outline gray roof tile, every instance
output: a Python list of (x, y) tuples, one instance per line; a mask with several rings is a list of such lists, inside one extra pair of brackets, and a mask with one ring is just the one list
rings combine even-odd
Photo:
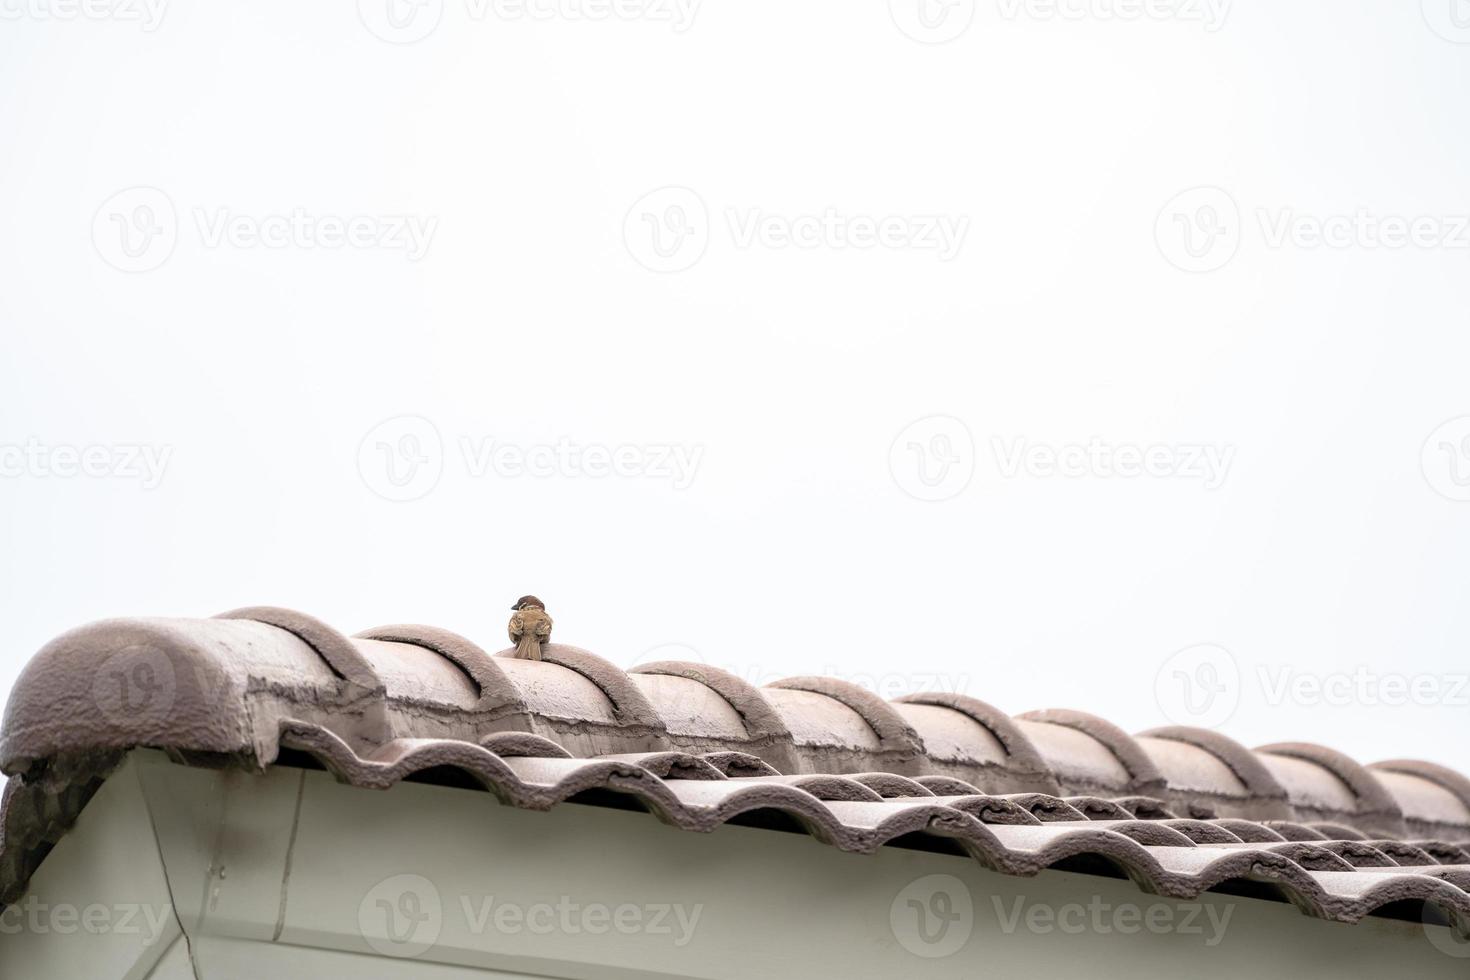
[[(300, 612), (257, 606), (210, 620), (112, 620), (74, 630), (45, 647), (24, 670), (11, 695), (0, 737), (0, 768), (11, 775), (0, 814), (0, 901), (15, 901), (37, 865), (127, 749), (162, 747), (179, 761), (258, 768), (308, 758), (351, 785), (379, 789), (452, 771), (510, 805), (531, 809), (619, 793), (680, 829), (708, 832), (729, 821), (792, 824), (837, 847), (860, 852), (926, 838), (961, 849), (997, 872), (1028, 875), (1084, 855), (1106, 859), (1154, 892), (1186, 899), (1235, 879), (1267, 884), (1313, 915), (1350, 922), (1396, 901), (1433, 901), (1464, 931), (1470, 924), (1470, 780), (1426, 762), (1392, 761), (1366, 767), (1323, 747), (1293, 742), (1250, 751), (1220, 734), (1189, 728), (1157, 729), (1134, 737), (1098, 717), (1052, 709), (1011, 718), (983, 702), (957, 695), (917, 695), (889, 704), (857, 686), (829, 678), (799, 677), (758, 688), (705, 664), (657, 663), (626, 672), (586, 650), (549, 643), (539, 663), (488, 653), (461, 636), (428, 626), (395, 625), (346, 636)], [(121, 711), (109, 684), (116, 675), (142, 682), (148, 697)]]

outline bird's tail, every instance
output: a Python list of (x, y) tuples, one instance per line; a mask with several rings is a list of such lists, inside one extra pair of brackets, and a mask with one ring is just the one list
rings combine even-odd
[(519, 659), (533, 660), (538, 661), (542, 660), (542, 645), (531, 629), (527, 629), (520, 638), (517, 644), (515, 656)]

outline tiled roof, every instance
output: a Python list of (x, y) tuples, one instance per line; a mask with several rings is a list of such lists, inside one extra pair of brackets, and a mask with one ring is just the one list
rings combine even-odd
[(459, 635), (426, 626), (391, 625), (347, 637), (309, 616), (277, 608), (251, 608), (207, 620), (139, 619), (105, 621), (64, 634), (37, 654), (15, 684), (0, 733), (0, 766), (10, 777), (0, 818), (0, 903), (17, 899), (34, 869), (126, 750), (152, 746), (187, 764), (263, 768), (282, 760), (320, 765), (352, 785), (384, 789), (409, 778), (479, 785), (509, 805), (542, 810), (569, 799), (646, 808), (668, 824), (705, 832), (728, 822), (799, 828), (841, 849), (867, 853), (887, 844), (963, 852), (1000, 872), (1027, 875), (1049, 867), (1120, 870), (1150, 892), (1188, 899), (1209, 888), (1286, 899), (1313, 915), (1343, 921), (1429, 902), (1463, 933), (1470, 925), (1470, 779), (1426, 762), (1392, 761), (1365, 767), (1328, 748), (1295, 742), (1249, 750), (1217, 732), (1172, 726), (1131, 736), (1100, 718), (1067, 709), (1008, 716), (976, 698), (923, 693), (887, 703), (861, 687), (828, 677), (796, 677), (758, 688), (731, 674), (700, 663), (647, 663), (627, 672), (582, 649), (549, 643), (540, 663), (489, 653)]

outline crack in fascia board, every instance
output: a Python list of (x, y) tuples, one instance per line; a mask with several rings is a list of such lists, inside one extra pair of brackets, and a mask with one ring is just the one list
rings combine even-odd
[(172, 877), (169, 873), (167, 859), (159, 836), (158, 825), (146, 787), (143, 783), (141, 767), (134, 765), (134, 773), (143, 800), (160, 865), (162, 869), (164, 882), (169, 899), (169, 911), (185, 943), (185, 950), (193, 977), (197, 980), (203, 980), (193, 947), (193, 939), (179, 915), (177, 903), (174, 894)]
[(217, 906), (219, 882), (224, 880), (224, 867), (222, 859), (224, 849), (230, 793), (237, 775), (235, 771), (225, 770), (220, 775), (221, 784), (219, 813), (209, 863), (205, 870), (198, 918), (196, 922), (196, 930), (202, 933), (207, 916)]
[(288, 899), (288, 891), (296, 842), (301, 816), (307, 771), (303, 769), (299, 775), (298, 788), (293, 817), (283, 868), (278, 909), (278, 916), (272, 937), (272, 942), (278, 942), (283, 932)]

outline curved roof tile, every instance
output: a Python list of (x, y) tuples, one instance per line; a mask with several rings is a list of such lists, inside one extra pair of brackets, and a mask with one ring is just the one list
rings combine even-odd
[(678, 727), (669, 724), (670, 733), (696, 738), (720, 739), (729, 737), (731, 727), (725, 719), (713, 720), (701, 713), (713, 703), (697, 689), (705, 688), (724, 703), (740, 722), (745, 738), (752, 741), (790, 740), (790, 730), (760, 689), (731, 673), (702, 663), (662, 661), (634, 666), (629, 674), (658, 708), (666, 712), (666, 722), (678, 721)]
[(529, 673), (534, 663), (552, 663), (580, 674), (599, 689), (611, 705), (614, 721), (622, 729), (644, 729), (661, 733), (665, 727), (662, 719), (642, 691), (625, 672), (610, 662), (586, 650), (562, 644), (547, 643), (542, 646), (542, 661), (515, 660), (513, 648), (504, 649), (493, 656), (521, 673)]
[(1413, 760), (1392, 760), (1370, 764), (1367, 768), (1372, 775), (1389, 793), (1402, 811), (1406, 825), (1416, 834), (1441, 835), (1470, 824), (1470, 779), (1448, 768), (1431, 763)]
[(1060, 788), (1041, 754), (1016, 721), (987, 703), (966, 695), (934, 692), (910, 694), (894, 702), (893, 706), (920, 735), (930, 762), (954, 776), (995, 791), (1023, 789), (1044, 792), (1058, 792)]
[(0, 819), (0, 893), (12, 895), (125, 750), (164, 747), (176, 758), (267, 767), (285, 750), (311, 756), (348, 783), (382, 788), (454, 768), (510, 804), (539, 810), (590, 792), (627, 794), (675, 825), (699, 831), (777, 811), (834, 846), (865, 852), (912, 833), (945, 837), (993, 869), (1026, 875), (1081, 855), (1104, 857), (1160, 893), (1189, 897), (1234, 878), (1267, 881), (1319, 916), (1353, 921), (1388, 903), (1432, 901), (1470, 925), (1470, 895), (1461, 887), (1470, 870), (1470, 779), (1430, 763), (1396, 760), (1366, 767), (1323, 747), (1293, 742), (1249, 751), (1224, 736), (1194, 728), (1158, 728), (1133, 737), (1091, 714), (1053, 709), (1010, 718), (984, 702), (953, 694), (919, 694), (891, 704), (855, 685), (829, 678), (792, 678), (760, 689), (705, 664), (659, 663), (624, 671), (585, 650), (549, 643), (539, 663), (486, 652), (467, 639), (429, 626), (382, 626), (349, 638), (303, 613), (253, 606), (210, 620), (112, 619), (63, 634), (36, 654), (14, 687), (0, 734), (0, 768), (11, 774)]
[[(309, 616), (273, 607), (249, 607), (212, 620), (112, 620), (72, 631), (45, 647), (21, 675), (0, 739), (0, 765), (18, 772), (34, 759), (98, 748), (179, 743), (191, 752), (236, 755), (268, 765), (277, 750), (272, 727), (280, 717), (317, 722), (353, 744), (372, 746), (400, 737), (452, 737), (474, 742), (500, 732), (523, 732), (551, 740), (578, 757), (661, 751), (742, 753), (787, 774), (889, 772), (919, 779), (952, 780), (947, 789), (991, 793), (1039, 792), (1109, 798), (1147, 795), (1177, 815), (1338, 824), (1372, 836), (1470, 840), (1470, 779), (1429, 763), (1396, 760), (1366, 768), (1329, 749), (1292, 742), (1251, 752), (1221, 734), (1194, 728), (1161, 728), (1130, 737), (1104, 720), (1075, 711), (1042, 711), (1011, 718), (984, 702), (954, 694), (916, 694), (890, 704), (855, 685), (828, 678), (795, 678), (760, 689), (707, 664), (646, 664), (629, 673), (584, 650), (551, 643), (541, 663), (488, 654), (467, 638), (426, 625), (385, 625), (349, 638)], [(152, 682), (158, 695), (138, 711), (113, 711), (123, 695), (136, 697)]]
[(1081, 794), (1101, 789), (1109, 793), (1156, 794), (1164, 788), (1163, 776), (1142, 747), (1120, 728), (1096, 716), (1069, 709), (1049, 709), (1024, 713), (1015, 720), (1038, 747), (1064, 790)]
[(768, 692), (781, 699), (786, 696), (775, 692), (803, 692), (827, 698), (848, 709), (862, 720), (876, 737), (878, 747), (881, 751), (916, 757), (924, 754), (924, 745), (914, 728), (891, 704), (861, 686), (848, 681), (823, 676), (799, 676), (776, 681), (766, 686)]
[(270, 625), (291, 633), (303, 641), (320, 655), (336, 675), (368, 691), (376, 691), (381, 685), (371, 665), (360, 649), (345, 636), (321, 621), (304, 613), (280, 607), (257, 606), (241, 608), (216, 615), (214, 619), (231, 620), (246, 620)]
[(1287, 790), (1289, 799), (1299, 815), (1315, 815), (1318, 821), (1339, 822), (1367, 829), (1384, 831), (1386, 836), (1398, 836), (1404, 833), (1403, 814), (1393, 797), (1371, 772), (1342, 753), (1312, 743), (1290, 742), (1257, 747), (1256, 753)]
[(1149, 756), (1163, 776), (1166, 786), (1164, 797), (1174, 806), (1185, 809), (1204, 802), (1221, 815), (1254, 818), (1289, 818), (1292, 814), (1285, 789), (1261, 760), (1241, 744), (1217, 732), (1193, 727), (1175, 726), (1155, 729), (1135, 735), (1135, 741)]
[(375, 640), (415, 645), (431, 650), (455, 665), (472, 681), (477, 693), (476, 711), (485, 712), (509, 708), (522, 713), (527, 709), (518, 690), (497, 661), (473, 642), (451, 631), (437, 627), (409, 624), (395, 624), (364, 630), (354, 635), (354, 639)]

